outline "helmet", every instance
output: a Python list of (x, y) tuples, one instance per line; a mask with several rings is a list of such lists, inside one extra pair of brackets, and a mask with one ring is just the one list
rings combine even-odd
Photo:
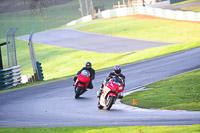
[(91, 62), (86, 62), (86, 68), (91, 68), (92, 65)]
[(116, 65), (114, 68), (114, 72), (117, 74), (120, 74), (121, 72), (121, 70), (120, 65)]

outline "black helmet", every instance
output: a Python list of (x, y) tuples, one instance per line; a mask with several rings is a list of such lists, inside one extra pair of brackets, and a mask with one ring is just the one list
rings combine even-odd
[(91, 68), (92, 65), (91, 62), (86, 62), (86, 68)]
[(116, 65), (114, 68), (114, 72), (117, 74), (120, 74), (121, 72), (121, 70), (120, 65)]

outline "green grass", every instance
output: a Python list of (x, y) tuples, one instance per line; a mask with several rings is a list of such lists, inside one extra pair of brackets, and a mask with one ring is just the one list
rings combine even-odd
[[(189, 6), (180, 8), (179, 10), (187, 11), (200, 12), (200, 5), (196, 5), (194, 6)], [(184, 4), (195, 2), (198, 2), (200, 0), (188, 0), (180, 2), (173, 4), (172, 4), (168, 6), (165, 7), (171, 7)]]
[(197, 6), (184, 7), (180, 9), (182, 10), (189, 11), (200, 12), (200, 5), (196, 5)]
[[(172, 41), (176, 42), (185, 41), (189, 43), (171, 45), (167, 46), (146, 49), (141, 51), (130, 52), (119, 54), (109, 54), (93, 52), (89, 52), (57, 47), (45, 45), (38, 44), (34, 44), (34, 47), (36, 55), (36, 59), (42, 63), (45, 80), (50, 80), (64, 78), (68, 77), (71, 75), (75, 75), (77, 71), (83, 67), (87, 61), (91, 61), (95, 70), (100, 70), (113, 67), (116, 63), (122, 65), (140, 61), (157, 57), (176, 52), (193, 48), (200, 46), (200, 41), (199, 39), (200, 33), (198, 32), (200, 28), (200, 24), (196, 23), (181, 22), (177, 21), (155, 19), (151, 20), (128, 17), (123, 17), (121, 18), (115, 18), (103, 21), (100, 21), (96, 23), (81, 27), (82, 31), (84, 28), (94, 32), (102, 31), (100, 32), (102, 33), (121, 36), (126, 37), (133, 37), (143, 39), (148, 39), (162, 41)], [(27, 42), (16, 40), (17, 50), (17, 55), (18, 63), (22, 68), (22, 75), (27, 74), (32, 75), (32, 69)], [(4, 42), (6, 40), (1, 38), (0, 42)], [(2, 59), (6, 60), (5, 55)], [(107, 62), (105, 63), (102, 66), (102, 62)], [(126, 32), (122, 30), (126, 28)], [(169, 34), (165, 34), (164, 31), (168, 33)], [(126, 26), (130, 24), (132, 26)], [(100, 26), (102, 28), (96, 28)], [(162, 29), (162, 32), (158, 31)]]
[(100, 133), (104, 132), (109, 133), (119, 133), (123, 132), (130, 133), (147, 133), (145, 132), (152, 133), (166, 133), (164, 132), (171, 133), (175, 133), (179, 132), (184, 133), (198, 133), (200, 130), (200, 125), (192, 125), (190, 126), (139, 126), (121, 127), (108, 127), (104, 126), (98, 127), (65, 127), (49, 128), (45, 127), (33, 128), (0, 128), (0, 133), (14, 133), (18, 132), (23, 133), (30, 133), (34, 132), (41, 133), (47, 132), (50, 133), (61, 133), (65, 132), (70, 133), (74, 132), (79, 133), (85, 132), (83, 133)]
[(136, 99), (136, 105), (133, 106), (144, 108), (167, 109), (174, 110), (185, 110), (200, 111), (200, 69), (195, 71), (183, 74), (164, 80), (154, 83), (145, 87), (150, 88), (154, 88), (149, 90), (136, 92), (129, 95), (123, 98), (121, 101), (126, 104), (132, 105), (132, 102), (133, 98)]
[(200, 0), (187, 0), (173, 4), (171, 5), (179, 5), (189, 3), (198, 1)]
[[(116, 54), (106, 54), (91, 52), (82, 51), (69, 49), (65, 48), (50, 46), (48, 45), (34, 44), (34, 47), (36, 55), (36, 60), (40, 61), (42, 63), (43, 71), (46, 80), (57, 78), (65, 77), (71, 75), (73, 75), (84, 66), (86, 61), (91, 61), (93, 64), (94, 69), (101, 69), (109, 67), (113, 66), (111, 65), (113, 64), (108, 62), (116, 57), (120, 57)], [(18, 65), (19, 63), (22, 67), (22, 74), (26, 74), (27, 73), (31, 74), (32, 69), (27, 42), (18, 40), (16, 40), (17, 47)], [(101, 62), (105, 61), (109, 63), (102, 65)], [(24, 55), (28, 55), (29, 56), (24, 56)]]
[[(147, 49), (142, 51), (138, 51), (133, 54), (122, 57), (118, 60), (122, 63), (125, 59), (128, 62), (134, 62), (159, 56), (158, 54), (162, 53), (164, 56), (163, 52), (167, 54), (172, 53), (174, 51), (178, 51), (185, 47), (187, 47), (192, 44), (195, 44), (198, 48), (200, 45), (200, 23), (195, 23), (179, 21), (160, 19), (153, 19), (148, 17), (135, 15), (137, 16), (107, 19), (103, 21), (85, 26), (76, 28), (76, 29), (90, 32), (106, 34), (116, 36), (143, 39), (159, 41), (176, 42), (188, 42), (190, 43), (179, 44), (162, 47)], [(166, 81), (156, 83), (163, 86), (159, 87), (153, 85), (147, 87), (152, 87), (155, 89), (140, 92), (136, 92), (129, 95), (122, 99), (121, 101), (126, 104), (132, 105), (133, 98), (135, 98), (137, 102), (137, 107), (145, 108), (168, 109), (196, 110), (200, 111), (200, 82), (199, 78), (200, 74), (200, 70), (190, 74), (186, 79), (182, 79), (177, 77), (171, 79), (176, 81), (172, 82), (173, 86)], [(185, 81), (190, 80), (192, 83)]]
[[(196, 6), (192, 6), (180, 8), (181, 10), (186, 11), (200, 12), (200, 5), (194, 5)], [(174, 4), (172, 4), (172, 6), (175, 5), (179, 5), (188, 3), (200, 1), (198, 0), (188, 0)]]
[[(89, 52), (57, 47), (45, 45), (38, 44), (34, 44), (34, 47), (36, 56), (36, 60), (40, 61), (42, 63), (44, 78), (47, 81), (32, 83), (34, 84), (29, 84), (16, 87), (13, 89), (17, 88), (26, 87), (39, 84), (46, 83), (50, 81), (55, 80), (66, 78), (74, 75), (84, 66), (86, 61), (91, 61), (95, 70), (101, 70), (112, 67), (116, 64), (121, 64), (119, 65), (127, 64), (157, 57), (175, 52), (176, 52), (193, 48), (198, 47), (200, 46), (200, 41), (199, 43), (195, 43), (179, 44), (153, 48), (146, 49), (142, 51), (130, 52), (119, 54), (110, 53), (107, 54), (103, 53)], [(18, 63), (21, 67), (22, 71), (22, 75), (29, 74), (30, 76), (33, 75), (31, 61), (28, 47), (27, 42), (19, 40), (16, 40), (17, 50), (17, 57)], [(2, 58), (6, 60), (6, 57), (5, 56)], [(105, 63), (102, 66), (102, 62), (107, 62)], [(2, 39), (0, 41), (1, 42), (4, 40)]]
[(35, 32), (44, 31), (48, 29), (58, 27), (65, 24), (70, 21), (81, 17), (80, 14), (80, 12), (78, 10), (79, 6), (78, 5), (78, 1), (72, 1), (67, 4), (59, 5), (52, 7), (46, 8), (48, 9), (43, 9), (43, 13), (38, 10), (37, 9), (34, 13), (35, 15), (32, 14), (31, 10), (20, 11), (18, 12), (8, 13), (0, 14), (0, 27), (1, 31), (0, 34), (0, 38), (4, 38), (5, 36), (5, 34), (9, 28), (18, 28), (18, 30), (16, 34), (16, 36), (24, 35), (25, 34), (29, 34), (33, 28)]
[(145, 19), (145, 17), (141, 18), (141, 17), (134, 16), (132, 17), (124, 17), (107, 19), (106, 21), (100, 21), (97, 23), (92, 24), (76, 28), (76, 29), (90, 32), (106, 34), (116, 36), (133, 38), (149, 40), (161, 41), (172, 42), (189, 42), (193, 41), (200, 40), (199, 35), (200, 37), (200, 23), (183, 22), (179, 21), (160, 19)]
[[(0, 34), (0, 38), (5, 38), (5, 35), (9, 28), (18, 28), (18, 32), (17, 30), (16, 35), (17, 36), (28, 34), (34, 29), (35, 32), (43, 31), (54, 28), (59, 27), (73, 20), (81, 18), (81, 14), (79, 10), (78, 10), (80, 6), (78, 0), (74, 0), (66, 4), (54, 6), (47, 8), (43, 9), (42, 12), (38, 10), (34, 12), (30, 10), (21, 11), (9, 13), (6, 13), (0, 14), (0, 30), (1, 28)], [(118, 3), (114, 0), (108, 0), (110, 1), (103, 0), (104, 8), (106, 9), (110, 9), (114, 3)], [(98, 0), (93, 0), (95, 6), (101, 5)]]
[[(198, 47), (200, 46), (200, 41), (199, 43), (195, 43), (179, 44), (160, 47), (154, 48), (150, 48), (142, 51), (130, 52), (120, 54), (108, 53), (103, 53), (91, 52), (75, 50), (64, 48), (52, 46), (38, 44), (34, 44), (34, 47), (36, 56), (36, 60), (40, 61), (42, 64), (45, 80), (54, 79), (65, 77), (70, 76), (68, 75), (73, 75), (84, 66), (86, 61), (91, 61), (95, 70), (100, 70), (112, 67), (116, 64), (120, 64), (121, 65), (148, 59), (164, 55), (175, 52), (193, 48)], [(17, 50), (17, 54), (18, 64), (21, 65), (22, 71), (22, 75), (27, 74), (32, 75), (32, 67), (27, 42), (19, 40), (16, 40)], [(6, 60), (6, 55), (2, 58)], [(102, 62), (107, 62), (105, 63), (102, 66)]]
[[(160, 41), (175, 42), (189, 42), (187, 43), (179, 44), (161, 47), (143, 50), (144, 51), (138, 51), (130, 55), (128, 55), (118, 60), (121, 62), (125, 61), (130, 62), (134, 62), (160, 56), (159, 54), (163, 55), (171, 53), (178, 51), (185, 47), (187, 47), (192, 44), (196, 45), (198, 48), (200, 45), (200, 23), (195, 23), (179, 21), (160, 19), (150, 18), (146, 16), (142, 16), (134, 15), (136, 16), (107, 19), (104, 21), (100, 21), (96, 23), (81, 27), (76, 28), (76, 29), (90, 32), (106, 34), (116, 36), (134, 38), (140, 39)], [(136, 92), (129, 95), (122, 99), (121, 101), (126, 104), (132, 105), (133, 98), (135, 98), (137, 102), (137, 107), (145, 108), (168, 109), (198, 110), (200, 110), (200, 93), (200, 86), (197, 84), (200, 84), (199, 75), (200, 77), (200, 70), (190, 74), (186, 79), (182, 79), (178, 77), (172, 78), (173, 82), (173, 86), (164, 81), (156, 83), (159, 85), (162, 85), (162, 87), (158, 87), (153, 85), (149, 86), (156, 89), (139, 92)], [(185, 81), (190, 80), (192, 83)], [(190, 89), (194, 87), (196, 89)], [(194, 75), (194, 79), (192, 78)]]

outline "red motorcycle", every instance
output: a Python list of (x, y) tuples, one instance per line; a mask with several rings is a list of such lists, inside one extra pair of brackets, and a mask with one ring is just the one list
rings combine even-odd
[(120, 98), (120, 92), (124, 91), (123, 90), (123, 80), (121, 79), (117, 76), (112, 78), (111, 78), (108, 83), (104, 85), (103, 91), (102, 93), (98, 98), (98, 107), (99, 109), (103, 109), (105, 106), (106, 110), (110, 110), (110, 109), (117, 99)]
[(89, 71), (85, 70), (83, 70), (78, 76), (76, 80), (74, 90), (75, 88), (75, 98), (77, 98), (82, 94), (87, 91), (87, 88), (90, 81), (90, 75)]

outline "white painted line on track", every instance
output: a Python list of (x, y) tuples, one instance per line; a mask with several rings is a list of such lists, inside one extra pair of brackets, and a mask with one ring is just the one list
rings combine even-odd
[[(137, 111), (135, 110), (139, 111), (137, 110), (144, 111), (169, 111), (184, 112), (190, 112), (192, 111), (182, 110), (167, 110), (151, 109), (146, 109), (132, 106), (124, 104), (120, 102), (120, 99), (117, 99), (116, 103), (112, 106), (116, 109), (120, 109), (132, 111)], [(152, 84), (153, 83), (149, 83), (143, 86), (140, 86), (133, 88), (129, 91), (124, 92), (124, 96), (126, 96), (132, 93), (139, 91), (143, 91), (151, 89), (154, 89), (152, 88), (145, 88), (146, 85)], [(172, 77), (182, 74), (186, 73), (200, 69), (199, 67), (198, 69), (196, 69), (185, 72), (171, 76), (164, 78), (160, 80), (159, 81)]]

